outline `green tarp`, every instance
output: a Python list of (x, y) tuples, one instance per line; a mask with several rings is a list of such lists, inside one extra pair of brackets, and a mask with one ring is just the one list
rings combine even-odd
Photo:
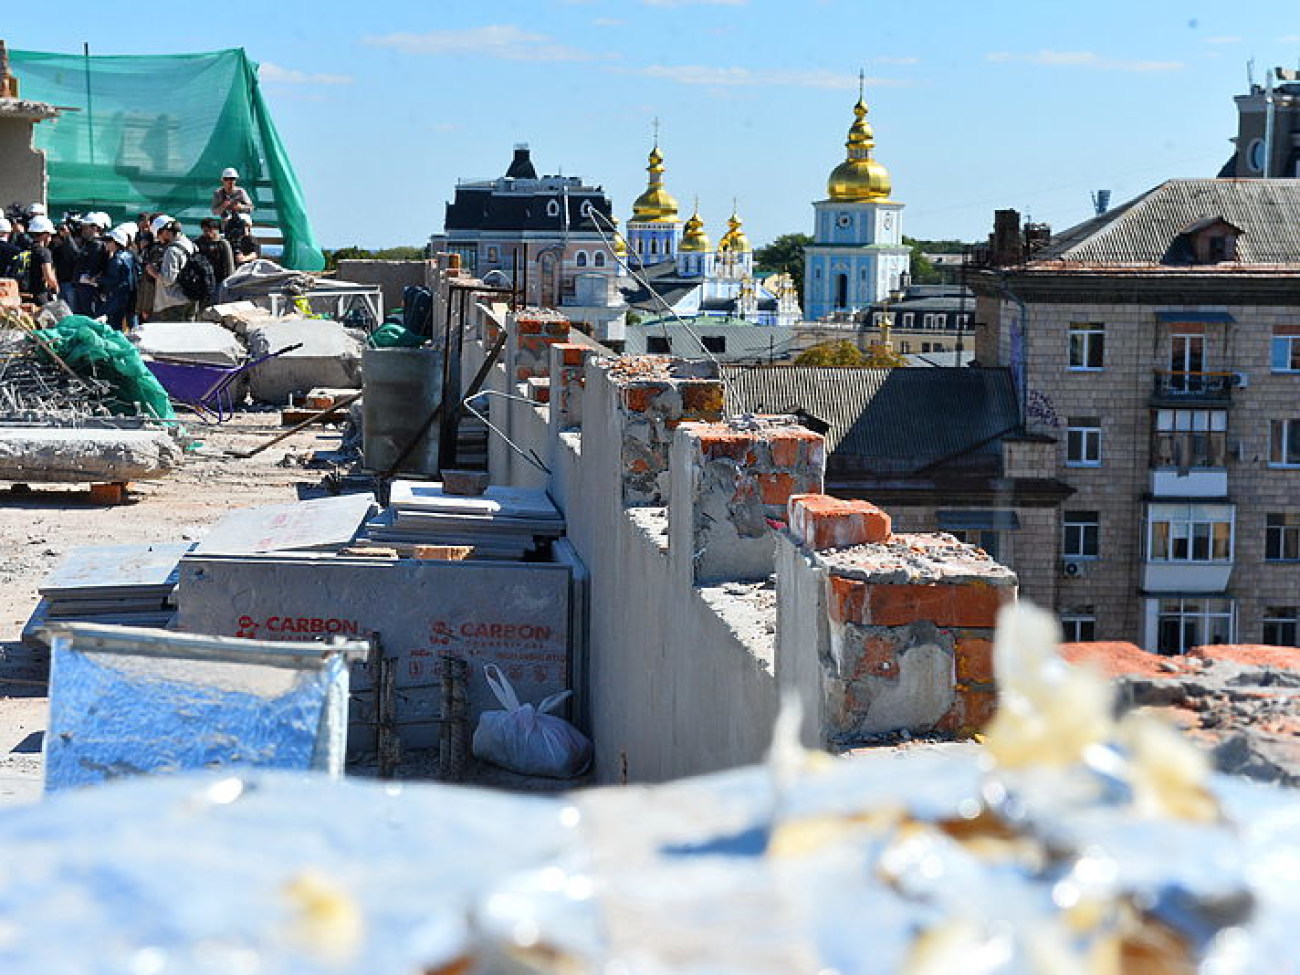
[(265, 227), (277, 226), (284, 240), (283, 265), (311, 272), (325, 265), (308, 220), (301, 189), (272, 120), (258, 82), (256, 66), (240, 48), (210, 53), (160, 56), (88, 56), (20, 51), (10, 51), (11, 67), (20, 80), (22, 97), (74, 109), (36, 127), (35, 145), (47, 153), (50, 214), (55, 218), (67, 211), (104, 210), (117, 222), (143, 211), (163, 211), (181, 220), (193, 235), (201, 218), (210, 215), (211, 196), (225, 167), (236, 167), (255, 202), (254, 220), (260, 237)]

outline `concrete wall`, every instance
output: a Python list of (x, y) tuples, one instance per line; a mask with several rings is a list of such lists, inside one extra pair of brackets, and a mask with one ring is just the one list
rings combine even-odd
[(34, 121), (30, 118), (14, 117), (0, 114), (0, 173), (0, 208), (14, 202), (27, 206), (32, 203), (46, 201), (47, 183), (44, 153), (33, 148), (32, 143)]
[[(998, 602), (1014, 596), (1015, 576), (972, 547), (929, 535), (892, 539), (887, 516), (870, 504), (820, 495), (825, 463), (824, 439), (786, 418), (722, 418), (722, 386), (713, 364), (650, 356), (602, 358), (564, 341), (549, 342), (549, 383), (538, 386), (540, 346), (519, 339), (537, 335), (528, 310), (492, 321), (478, 305), (471, 333), (487, 343), (502, 326), (514, 335), (486, 385), (516, 399), (493, 399), (490, 468), (495, 483), (542, 484), (566, 515), (568, 539), (591, 575), (583, 723), (596, 744), (595, 775), (599, 782), (656, 781), (729, 768), (763, 758), (785, 687), (804, 699), (809, 744), (839, 746), (859, 735), (886, 730), (967, 732), (989, 717), (992, 690), (987, 639)], [(894, 578), (886, 567), (904, 550), (928, 552), (927, 577)], [(979, 618), (952, 615), (951, 608), (969, 602), (957, 594), (974, 581)], [(518, 452), (535, 451), (550, 470), (542, 477)], [(467, 377), (482, 355), (470, 349), (464, 361)], [(891, 674), (876, 651), (887, 644)], [(888, 603), (889, 614), (873, 619), (873, 608)]]
[(382, 290), (385, 310), (389, 310), (404, 306), (403, 289), (408, 286), (424, 286), (426, 278), (426, 261), (401, 261), (347, 259), (339, 261), (337, 278), (341, 281), (380, 286)]

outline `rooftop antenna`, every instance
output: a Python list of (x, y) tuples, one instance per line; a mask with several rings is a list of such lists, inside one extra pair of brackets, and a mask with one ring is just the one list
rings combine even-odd
[(659, 138), (660, 121), (657, 115), (655, 116), (652, 123), (653, 129), (653, 143), (656, 148), (658, 146)]
[(1246, 67), (1248, 79), (1248, 90), (1253, 90), (1255, 86), (1254, 75), (1254, 70), (1255, 62), (1253, 58), (1249, 58), (1246, 64)]
[(859, 101), (864, 101), (865, 83), (865, 72), (864, 68), (860, 68), (859, 75)]

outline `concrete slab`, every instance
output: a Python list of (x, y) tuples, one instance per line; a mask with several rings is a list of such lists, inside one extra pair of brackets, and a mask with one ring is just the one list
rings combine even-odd
[(247, 351), (232, 332), (218, 324), (206, 322), (145, 322), (133, 332), (131, 338), (143, 355), (160, 356), (229, 367), (237, 366), (247, 358)]
[(336, 550), (350, 544), (374, 507), (374, 498), (366, 493), (278, 505), (264, 506), (236, 510), (226, 514), (196, 546), (196, 554), (240, 555), (289, 550)]
[(286, 404), (291, 394), (303, 393), (320, 386), (356, 389), (361, 387), (361, 344), (347, 333), (341, 325), (330, 320), (287, 318), (250, 328), (247, 335), (249, 355), (254, 358), (301, 343), (301, 348), (264, 362), (251, 372), (250, 389), (253, 398), (262, 402)]
[(129, 430), (33, 427), (0, 427), (0, 481), (45, 483), (126, 482), (161, 478), (180, 465), (183, 459), (182, 447), (163, 430)]

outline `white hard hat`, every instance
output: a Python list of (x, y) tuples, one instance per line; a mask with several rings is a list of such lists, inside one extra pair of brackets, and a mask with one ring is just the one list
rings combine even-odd
[(228, 178), (236, 179), (240, 178), (237, 170), (231, 166), (223, 170), (221, 175), (223, 179)]
[(125, 248), (129, 245), (130, 237), (123, 228), (119, 226), (110, 230), (107, 236), (121, 247)]
[(83, 223), (92, 224), (104, 230), (106, 230), (112, 226), (111, 219), (107, 214), (101, 211), (88, 213), (83, 219)]
[(122, 231), (126, 236), (128, 241), (134, 240), (137, 235), (138, 229), (135, 223), (125, 222), (119, 225), (116, 229)]
[(45, 205), (35, 201), (34, 203), (30, 204), (27, 210), (28, 216), (45, 215), (47, 212)]
[(162, 229), (174, 222), (170, 216), (165, 214), (161, 214), (154, 219), (151, 224), (151, 230), (154, 234), (158, 234)]
[(47, 233), (54, 233), (55, 227), (48, 217), (41, 215), (37, 215), (30, 220), (28, 228), (29, 232), (34, 234)]
[(12, 225), (8, 219), (1, 215), (0, 216), (0, 233), (8, 233), (12, 231)]

